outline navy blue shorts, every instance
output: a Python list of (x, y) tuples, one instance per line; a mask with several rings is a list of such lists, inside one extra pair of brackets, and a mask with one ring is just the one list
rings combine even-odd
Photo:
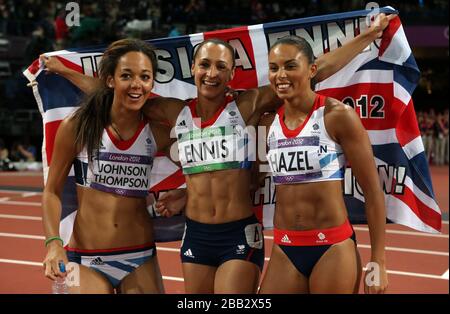
[[(314, 267), (320, 259), (332, 245), (305, 246), (287, 246), (278, 244), (279, 246), (289, 259), (299, 272), (309, 279)], [(356, 246), (356, 237), (354, 231), (350, 238), (354, 241)]]
[(262, 270), (264, 263), (264, 241), (262, 231), (262, 226), (254, 215), (244, 219), (227, 223), (219, 224), (207, 224), (201, 223), (191, 220), (186, 217), (186, 225), (181, 248), (180, 253), (182, 263), (193, 263), (217, 267), (230, 260), (245, 260), (254, 263)]

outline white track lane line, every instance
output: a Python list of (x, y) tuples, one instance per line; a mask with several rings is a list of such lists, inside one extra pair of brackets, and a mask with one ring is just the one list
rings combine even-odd
[[(384, 250), (388, 251), (403, 252), (410, 253), (425, 254), (430, 255), (449, 256), (448, 252), (437, 251), (425, 250), (412, 249), (397, 247), (390, 247), (388, 246), (384, 248), (386, 249)], [(369, 249), (372, 247), (370, 245), (360, 244), (357, 245), (357, 246), (358, 248)]]
[(157, 251), (161, 251), (172, 252), (179, 253), (180, 251), (180, 249), (173, 248), (169, 248), (160, 246), (157, 246)]
[(43, 267), (43, 263), (41, 262), (24, 261), (20, 260), (4, 259), (0, 259), (0, 263), (18, 264), (23, 265), (38, 266)]
[(163, 280), (176, 281), (180, 282), (184, 282), (184, 279), (180, 277), (166, 276), (162, 276)]
[[(387, 274), (400, 275), (413, 277), (417, 277), (433, 279), (448, 280), (448, 278), (443, 278), (442, 276), (438, 275), (425, 274), (412, 272), (408, 272), (391, 270), (387, 270)], [(362, 271), (366, 271), (367, 270), (364, 266)]]
[(35, 195), (42, 195), (43, 193), (39, 191), (34, 191), (32, 192), (24, 190), (10, 190), (0, 189), (0, 193), (4, 193), (17, 194), (22, 194), (33, 193)]
[(0, 198), (0, 204), (11, 205), (31, 206), (36, 206), (41, 207), (42, 205), (42, 203), (35, 202), (31, 202), (13, 201), (2, 201)]
[[(15, 264), (21, 265), (25, 265), (34, 266), (43, 267), (43, 263), (41, 262), (36, 262), (19, 260), (5, 259), (0, 259), (0, 263)], [(180, 277), (167, 276), (163, 276), (163, 279), (166, 280), (173, 281), (184, 282), (184, 279)]]
[[(387, 246), (385, 249), (388, 251), (403, 252), (412, 253), (423, 254), (434, 255), (445, 256), (449, 256), (449, 253), (447, 252), (438, 251), (422, 250), (413, 249), (397, 247), (391, 247)], [(372, 247), (369, 245), (361, 244), (357, 244), (358, 248), (366, 249), (370, 249)], [(273, 240), (273, 236), (264, 236), (264, 239), (271, 240)]]
[(31, 170), (29, 171), (25, 171), (7, 172), (0, 172), (0, 176), (9, 177), (42, 177), (43, 174), (42, 171), (35, 171)]
[[(433, 279), (448, 280), (448, 276), (447, 278), (443, 278), (443, 276), (426, 274), (410, 272), (397, 271), (393, 270), (387, 270), (387, 273), (390, 274), (400, 275), (412, 277), (417, 277)], [(18, 260), (4, 259), (0, 259), (0, 263), (4, 263), (15, 264), (24, 265), (37, 266), (42, 267), (42, 262), (37, 262)], [(163, 276), (164, 281), (165, 280), (184, 282), (183, 278), (179, 277), (167, 276)], [(363, 268), (364, 272), (367, 268)]]
[[(386, 250), (394, 251), (411, 253), (424, 254), (432, 255), (445, 256), (449, 256), (449, 252), (433, 251), (424, 250), (410, 249), (404, 248), (390, 247), (386, 247)], [(160, 246), (157, 246), (157, 250), (171, 252), (179, 253), (180, 251), (179, 249), (173, 248), (168, 248)], [(358, 248), (369, 249), (371, 248), (370, 245), (358, 244)], [(270, 258), (266, 258), (267, 262)]]
[(441, 277), (442, 279), (446, 279), (449, 280), (449, 268)]
[[(428, 237), (445, 238), (449, 238), (449, 234), (434, 234), (421, 232), (411, 231), (396, 230), (386, 229), (386, 233), (391, 234), (409, 235), (416, 236)], [(355, 226), (353, 230), (359, 231), (363, 231), (367, 232), (370, 230), (366, 227), (359, 227)]]
[[(389, 234), (409, 235), (413, 236), (426, 237), (443, 238), (448, 239), (450, 235), (446, 234), (435, 234), (420, 232), (411, 231), (395, 230), (386, 229), (386, 233)], [(369, 229), (365, 227), (352, 227), (357, 231), (361, 231), (365, 232), (369, 231)], [(266, 239), (272, 239), (273, 241), (273, 236), (264, 236), (269, 238)]]
[(22, 193), (20, 197), (24, 197), (23, 198), (34, 196), (39, 195), (38, 193), (34, 192), (25, 192), (27, 193)]
[[(25, 198), (35, 196), (39, 194), (35, 192), (24, 192), (22, 193), (17, 193), (13, 196), (0, 198), (1, 203), (2, 202), (7, 202), (15, 205), (14, 203), (18, 204), (16, 203), (18, 202), (13, 200), (15, 199), (20, 198)], [(36, 204), (38, 203), (34, 203), (32, 204)], [(27, 201), (26, 203), (28, 203)], [(20, 195), (17, 195), (18, 194)]]
[[(423, 250), (412, 249), (396, 247), (386, 247), (386, 251), (391, 251), (411, 253), (422, 254), (442, 256), (449, 256), (448, 252), (437, 251)], [(21, 234), (9, 233), (0, 233), (0, 237), (8, 237), (36, 239), (41, 240), (45, 239), (45, 237), (41, 236)], [(179, 252), (179, 249), (172, 248), (168, 248), (161, 246), (157, 246), (158, 249), (162, 251), (173, 252)], [(367, 249), (371, 249), (370, 245), (358, 244), (358, 248)], [(274, 237), (266, 236), (263, 238), (273, 238)]]
[[(449, 256), (449, 253), (447, 252), (438, 251), (424, 250), (413, 249), (398, 247), (391, 247), (387, 246), (385, 249), (388, 251), (401, 252), (413, 253), (422, 254), (434, 255), (445, 256)], [(371, 247), (370, 245), (362, 244), (358, 244), (357, 247), (363, 249), (370, 249)], [(264, 236), (264, 239), (271, 240), (273, 240), (273, 236)]]
[(22, 238), (38, 240), (45, 240), (45, 238), (44, 236), (32, 235), (21, 234), (11, 233), (0, 233), (0, 237), (7, 237), (18, 238)]
[(42, 217), (36, 216), (32, 216), (14, 215), (0, 214), (0, 218), (11, 219), (25, 220), (29, 220), (42, 221)]

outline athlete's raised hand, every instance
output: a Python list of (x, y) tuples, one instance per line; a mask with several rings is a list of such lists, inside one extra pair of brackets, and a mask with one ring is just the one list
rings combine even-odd
[(60, 74), (66, 70), (67, 69), (65, 65), (56, 57), (52, 56), (46, 56), (43, 54), (39, 56), (40, 61), (44, 64), (44, 71), (51, 72), (56, 74)]
[(380, 38), (382, 35), (385, 28), (389, 25), (390, 21), (396, 17), (398, 15), (394, 14), (391, 14), (387, 15), (383, 13), (381, 13), (377, 15), (376, 14), (374, 22), (370, 25), (370, 28), (373, 28), (376, 32), (377, 38)]

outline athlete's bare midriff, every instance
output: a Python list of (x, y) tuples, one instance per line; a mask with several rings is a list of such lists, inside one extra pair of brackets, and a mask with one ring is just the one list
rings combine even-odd
[(290, 230), (309, 230), (329, 228), (343, 224), (347, 218), (347, 212), (342, 193), (342, 181), (321, 181), (323, 182), (278, 185), (276, 191), (276, 205), (274, 221), (274, 226), (279, 229)]
[(69, 243), (70, 247), (82, 249), (106, 249), (128, 247), (153, 242), (153, 231), (151, 218), (146, 208), (146, 204), (145, 199), (141, 198), (124, 197), (117, 195), (100, 191), (90, 188), (86, 188), (77, 186), (77, 192), (79, 205), (74, 225), (73, 233)]
[(195, 174), (186, 176), (186, 180), (188, 196), (186, 208), (186, 216), (190, 219), (203, 223), (214, 224), (230, 222), (246, 218), (253, 214), (249, 188), (251, 175), (249, 170), (243, 169), (235, 169), (231, 170), (224, 170)]

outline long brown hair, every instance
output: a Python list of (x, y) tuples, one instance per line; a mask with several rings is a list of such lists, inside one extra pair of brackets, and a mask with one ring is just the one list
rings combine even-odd
[(99, 65), (99, 70), (100, 86), (92, 93), (88, 95), (82, 100), (81, 104), (72, 117), (76, 125), (76, 143), (78, 151), (86, 148), (89, 160), (91, 160), (95, 151), (98, 151), (104, 129), (111, 123), (111, 117), (110, 113), (114, 96), (114, 90), (107, 87), (107, 78), (114, 75), (119, 59), (128, 52), (140, 52), (146, 55), (151, 61), (153, 73), (153, 80), (157, 72), (157, 62), (154, 50), (152, 46), (144, 41), (136, 39), (123, 39), (113, 42), (105, 51)]

